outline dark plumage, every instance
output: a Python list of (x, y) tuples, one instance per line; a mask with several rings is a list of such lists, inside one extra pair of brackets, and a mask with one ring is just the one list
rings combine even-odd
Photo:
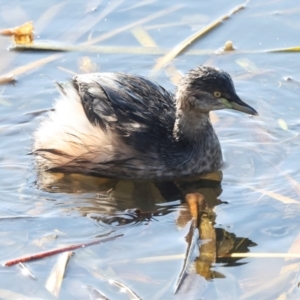
[(162, 87), (142, 77), (118, 73), (97, 73), (76, 76), (72, 81), (70, 86), (62, 88), (62, 97), (55, 103), (55, 111), (50, 113), (48, 117), (35, 134), (35, 140), (33, 152), (37, 155), (37, 165), (49, 171), (77, 173), (108, 177), (155, 179), (171, 179), (207, 173), (218, 170), (222, 163), (222, 157), (220, 145), (209, 119), (208, 113), (212, 110), (230, 108), (242, 111), (253, 115), (257, 112), (242, 101), (236, 94), (232, 80), (227, 73), (216, 68), (207, 66), (200, 66), (187, 74), (181, 81), (174, 96)]

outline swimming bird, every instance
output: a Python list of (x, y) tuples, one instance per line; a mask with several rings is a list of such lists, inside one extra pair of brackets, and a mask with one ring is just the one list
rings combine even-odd
[(121, 73), (94, 73), (75, 76), (66, 86), (59, 85), (61, 97), (54, 103), (54, 108), (42, 122), (34, 135), (33, 153), (36, 157), (37, 167), (47, 171), (92, 175), (102, 177), (110, 177), (136, 179), (170, 180), (213, 172), (220, 169), (223, 161), (220, 143), (210, 121), (209, 112), (226, 108), (240, 111), (252, 115), (258, 115), (254, 109), (239, 98), (230, 75), (223, 70), (210, 66), (199, 66), (186, 74), (178, 84), (175, 94), (170, 93), (161, 86), (143, 77)]

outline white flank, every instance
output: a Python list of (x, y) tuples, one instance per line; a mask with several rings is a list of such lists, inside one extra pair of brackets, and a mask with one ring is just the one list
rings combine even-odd
[[(40, 126), (33, 136), (35, 140), (33, 150), (46, 149), (51, 149), (62, 152), (67, 155), (63, 156), (44, 151), (38, 153), (40, 156), (37, 162), (47, 168), (54, 168), (62, 166), (69, 166), (78, 167), (79, 165), (77, 161), (84, 160), (90, 162), (84, 165), (85, 170), (91, 168), (94, 164), (111, 160), (117, 154), (119, 158), (126, 154), (127, 147), (121, 146), (116, 135), (111, 135), (110, 131), (103, 132), (99, 126), (91, 124), (84, 112), (79, 96), (72, 86), (65, 88), (66, 95), (62, 94), (60, 98), (54, 103), (54, 111), (49, 113), (49, 115), (41, 122)], [(117, 153), (114, 151), (118, 148)]]

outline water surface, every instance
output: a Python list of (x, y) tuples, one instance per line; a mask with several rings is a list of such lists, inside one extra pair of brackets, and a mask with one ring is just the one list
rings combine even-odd
[[(0, 183), (1, 261), (55, 247), (89, 241), (104, 236), (122, 233), (124, 237), (107, 243), (79, 250), (71, 257), (60, 292), (60, 299), (97, 299), (97, 291), (101, 291), (110, 299), (129, 299), (129, 295), (107, 282), (110, 278), (129, 286), (141, 299), (174, 299), (182, 297), (193, 299), (299, 299), (299, 259), (267, 258), (262, 254), (284, 253), (299, 253), (300, 174), (299, 149), (299, 98), (300, 82), (298, 53), (262, 53), (258, 51), (299, 45), (299, 16), (300, 6), (291, 0), (265, 1), (250, 1), (245, 8), (190, 46), (188, 50), (212, 50), (211, 54), (201, 55), (182, 54), (173, 61), (174, 69), (183, 73), (198, 65), (207, 63), (222, 68), (232, 75), (239, 95), (259, 112), (259, 117), (252, 118), (232, 111), (217, 112), (214, 125), (221, 142), (226, 162), (223, 172), (222, 188), (201, 187), (207, 198), (220, 199), (223, 203), (215, 207), (215, 228), (221, 241), (227, 241), (227, 251), (262, 253), (260, 258), (219, 259), (211, 267), (212, 278), (208, 281), (195, 273), (193, 263), (189, 269), (189, 287), (174, 295), (175, 288), (183, 263), (188, 225), (179, 226), (178, 217), (183, 209), (176, 195), (167, 200), (154, 183), (146, 183), (67, 176), (41, 177), (37, 175), (30, 153), (33, 133), (58, 94), (53, 81), (66, 81), (75, 73), (91, 71), (119, 71), (148, 76), (160, 55), (125, 53), (96, 53), (84, 51), (58, 53), (44, 52), (22, 52), (6, 51), (11, 42), (7, 37), (0, 37), (0, 74), (5, 74), (40, 59), (58, 55), (52, 62), (38, 66), (18, 75), (16, 85), (0, 85)], [(6, 3), (0, 3), (0, 28), (14, 27), (32, 19), (35, 25), (37, 40), (78, 44), (127, 25), (178, 4), (183, 6), (141, 25), (161, 49), (171, 49), (193, 33), (242, 3), (238, 1), (221, 1), (198, 2), (190, 0), (182, 2), (163, 1), (87, 1), (48, 1), (44, 3), (14, 0)], [(57, 257), (52, 257), (26, 264), (37, 279), (36, 281), (22, 275), (19, 267), (0, 268), (0, 297), (4, 299), (18, 299), (17, 293), (31, 298), (52, 299), (44, 285)], [(133, 27), (102, 41), (101, 46), (143, 47), (132, 32)], [(162, 71), (154, 79), (167, 89), (175, 90), (169, 75)], [(214, 54), (228, 40), (232, 40), (237, 51), (232, 53)], [(105, 17), (94, 24), (89, 30), (84, 30), (111, 5), (115, 7)], [(134, 211), (125, 211), (134, 207), (151, 214), (139, 218)], [(200, 255), (195, 248), (192, 260)]]

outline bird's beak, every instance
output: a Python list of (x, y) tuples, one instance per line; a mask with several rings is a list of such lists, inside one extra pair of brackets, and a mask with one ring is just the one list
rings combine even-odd
[(232, 109), (246, 113), (252, 115), (258, 115), (257, 111), (250, 106), (244, 102), (235, 94), (235, 95), (230, 98), (230, 100), (229, 100), (225, 98), (221, 98), (221, 99), (223, 103), (227, 108)]

